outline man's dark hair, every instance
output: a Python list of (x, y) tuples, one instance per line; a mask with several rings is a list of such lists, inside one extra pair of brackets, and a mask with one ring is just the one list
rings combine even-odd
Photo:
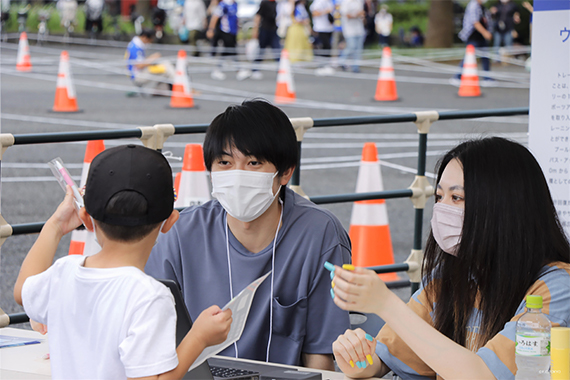
[(298, 157), (298, 145), (294, 129), (287, 115), (277, 107), (264, 100), (256, 99), (245, 101), (240, 105), (233, 105), (229, 107), (212, 121), (207, 130), (204, 143), (204, 157), (207, 170), (211, 171), (212, 163), (218, 158), (228, 153), (230, 148), (235, 147), (244, 155), (253, 156), (260, 160), (272, 163), (276, 168), (280, 177), (287, 169), (297, 166)]
[[(109, 215), (122, 216), (145, 216), (148, 211), (148, 205), (146, 199), (142, 195), (135, 191), (125, 190), (114, 195), (109, 201), (104, 212)], [(121, 226), (108, 224), (103, 222), (97, 221), (97, 225), (110, 240), (124, 242), (136, 242), (141, 240), (154, 230), (154, 229), (162, 223), (156, 223), (144, 225), (132, 226)]]

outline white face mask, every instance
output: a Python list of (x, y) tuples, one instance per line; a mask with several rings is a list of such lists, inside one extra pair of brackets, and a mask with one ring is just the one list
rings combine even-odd
[(279, 189), (274, 195), (272, 191), (273, 181), (277, 173), (258, 172), (239, 170), (229, 170), (225, 171), (217, 171), (211, 173), (212, 185), (212, 196), (218, 200), (229, 215), (243, 222), (249, 222), (259, 217), (268, 209), (279, 192)]
[(433, 208), (433, 213), (431, 221), (432, 231), (434, 237), (437, 243), (444, 252), (456, 256), (461, 238), (464, 218), (464, 210), (458, 207), (455, 207), (441, 203), (436, 203)]

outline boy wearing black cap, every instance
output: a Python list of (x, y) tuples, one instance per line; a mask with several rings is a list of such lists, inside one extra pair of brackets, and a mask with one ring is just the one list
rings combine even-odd
[[(93, 160), (89, 171), (84, 200), (85, 207), (75, 212), (73, 195), (69, 186), (64, 200), (47, 222), (23, 263), (14, 290), (14, 297), (32, 319), (46, 325), (50, 332), (50, 352), (53, 378), (96, 378), (101, 379), (170, 377), (181, 378), (204, 348), (224, 341), (231, 325), (231, 310), (221, 311), (216, 305), (206, 309), (196, 320), (191, 330), (176, 350), (175, 343), (176, 314), (172, 295), (166, 287), (145, 274), (143, 270), (159, 232), (167, 232), (178, 219), (178, 212), (173, 209), (174, 198), (170, 165), (160, 153), (142, 146), (127, 145), (105, 150)], [(51, 264), (61, 237), (82, 223), (90, 230), (94, 230), (102, 250), (93, 256), (67, 256)]]

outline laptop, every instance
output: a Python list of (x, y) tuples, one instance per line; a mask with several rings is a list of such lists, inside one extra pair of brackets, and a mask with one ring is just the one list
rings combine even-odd
[[(182, 378), (188, 380), (285, 380), (292, 379), (315, 380), (321, 380), (322, 376), (319, 372), (299, 371), (296, 369), (262, 363), (238, 362), (230, 358), (226, 359), (219, 357), (212, 357), (188, 373)], [(175, 281), (163, 279), (159, 279), (159, 281), (169, 288), (174, 297), (177, 316), (176, 335), (176, 345), (178, 346), (192, 326), (192, 321), (187, 309), (179, 286)]]

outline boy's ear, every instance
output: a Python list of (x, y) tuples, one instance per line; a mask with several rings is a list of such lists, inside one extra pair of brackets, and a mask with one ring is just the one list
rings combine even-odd
[(283, 186), (287, 185), (293, 174), (295, 169), (295, 166), (294, 165), (293, 167), (286, 169), (283, 173), (280, 178), (280, 184)]
[(90, 216), (87, 212), (84, 206), (79, 211), (79, 216), (87, 230), (91, 232), (95, 231), (94, 230), (92, 218)]
[(179, 211), (177, 210), (173, 210), (171, 214), (166, 220), (161, 230), (162, 233), (167, 233), (178, 219), (179, 219)]

